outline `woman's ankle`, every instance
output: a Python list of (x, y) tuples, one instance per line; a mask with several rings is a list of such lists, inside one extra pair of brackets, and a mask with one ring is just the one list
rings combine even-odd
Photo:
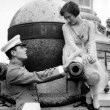
[(86, 97), (86, 101), (88, 104), (92, 104), (93, 102), (93, 101), (92, 97)]
[(98, 109), (99, 107), (100, 109), (100, 105), (98, 100), (94, 100), (93, 103), (94, 108)]

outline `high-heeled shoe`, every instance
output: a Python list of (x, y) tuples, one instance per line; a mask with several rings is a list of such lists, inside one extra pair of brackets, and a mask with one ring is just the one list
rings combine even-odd
[(89, 104), (85, 102), (85, 103), (82, 104), (83, 106), (88, 108), (89, 110), (93, 110), (94, 109), (93, 104)]

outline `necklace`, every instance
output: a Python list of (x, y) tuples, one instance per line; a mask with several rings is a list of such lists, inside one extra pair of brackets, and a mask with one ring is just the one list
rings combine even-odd
[(85, 22), (84, 22), (80, 24), (77, 28), (74, 26), (71, 27), (77, 37), (81, 40), (83, 39), (86, 28), (87, 27)]

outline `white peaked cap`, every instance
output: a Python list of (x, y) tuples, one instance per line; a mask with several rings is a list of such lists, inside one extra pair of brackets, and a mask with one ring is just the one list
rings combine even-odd
[(40, 103), (33, 103), (35, 102), (32, 103), (28, 102), (30, 103), (25, 103), (22, 109), (23, 110), (41, 110)]
[(22, 44), (21, 40), (20, 39), (20, 35), (17, 35), (14, 37), (5, 44), (1, 49), (2, 52), (6, 52), (10, 49), (16, 46), (17, 45)]

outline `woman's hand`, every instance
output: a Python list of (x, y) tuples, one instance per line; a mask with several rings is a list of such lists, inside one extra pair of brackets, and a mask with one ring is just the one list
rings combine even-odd
[(96, 59), (90, 54), (88, 54), (83, 57), (83, 61), (82, 61), (84, 65), (85, 65), (89, 64), (87, 63), (92, 64), (96, 62)]

